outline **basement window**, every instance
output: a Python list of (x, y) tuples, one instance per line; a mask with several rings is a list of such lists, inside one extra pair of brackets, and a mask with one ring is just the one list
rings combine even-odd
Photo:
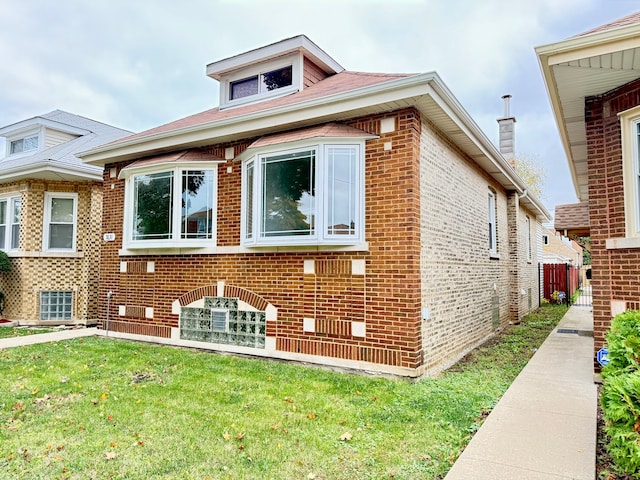
[(72, 320), (72, 307), (73, 293), (70, 291), (42, 291), (40, 294), (40, 320), (46, 321), (49, 320)]

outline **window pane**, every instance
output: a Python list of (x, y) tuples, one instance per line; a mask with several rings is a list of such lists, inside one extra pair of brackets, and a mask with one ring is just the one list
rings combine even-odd
[(328, 180), (327, 199), (327, 235), (354, 235), (358, 226), (356, 214), (357, 192), (357, 149), (353, 147), (329, 147), (327, 151), (327, 176)]
[(262, 82), (266, 91), (270, 91), (287, 86), (292, 85), (292, 66), (289, 66), (275, 70), (262, 74)]
[(230, 100), (242, 98), (259, 93), (258, 92), (258, 78), (259, 77), (255, 76), (230, 83)]
[(17, 153), (21, 153), (23, 150), (24, 141), (21, 138), (20, 140), (12, 141), (10, 147), (10, 153), (13, 154)]
[(54, 249), (73, 249), (73, 224), (51, 224), (49, 230), (49, 248)]
[(181, 226), (181, 238), (212, 238), (213, 208), (213, 171), (209, 170), (207, 171), (184, 171), (182, 174), (182, 203)]
[(51, 222), (62, 223), (74, 223), (74, 198), (51, 198)]
[(133, 240), (171, 239), (172, 233), (172, 206), (173, 184), (173, 172), (162, 172), (162, 173), (134, 176), (134, 182), (133, 232)]
[(6, 215), (7, 201), (3, 199), (0, 203), (0, 249), (4, 250), (6, 246), (6, 221), (7, 217)]
[(488, 197), (488, 212), (489, 234), (489, 248), (491, 251), (495, 251), (497, 246), (496, 239), (496, 214), (495, 195), (491, 192), (489, 192)]
[(315, 226), (315, 180), (314, 176), (315, 162), (315, 151), (306, 151), (290, 154), (279, 155), (262, 159), (262, 179), (263, 193), (261, 209), (261, 228), (263, 236), (313, 235)]
[(38, 148), (38, 136), (33, 136), (24, 139), (23, 148), (24, 151), (32, 150)]
[(253, 217), (254, 185), (254, 162), (252, 161), (247, 165), (246, 172), (246, 190), (247, 192), (245, 209), (246, 207), (246, 215), (245, 236), (248, 240), (253, 238)]

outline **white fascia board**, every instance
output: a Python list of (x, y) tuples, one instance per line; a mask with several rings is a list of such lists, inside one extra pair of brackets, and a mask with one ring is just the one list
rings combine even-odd
[(345, 69), (341, 66), (321, 49), (304, 35), (298, 35), (298, 36), (290, 38), (234, 56), (208, 64), (206, 68), (206, 72), (207, 76), (219, 80), (226, 73), (258, 63), (296, 51), (303, 50), (320, 65), (336, 73), (340, 72)]
[(37, 177), (38, 174), (47, 173), (51, 173), (59, 176), (63, 181), (67, 176), (81, 177), (87, 180), (103, 181), (102, 172), (98, 173), (95, 168), (78, 168), (77, 166), (69, 167), (54, 165), (46, 161), (40, 162), (25, 166), (21, 166), (6, 170), (0, 170), (0, 181), (8, 181), (17, 178)]
[(545, 57), (547, 65), (554, 65), (584, 58), (611, 53), (640, 46), (640, 25), (632, 25), (610, 30), (574, 37), (561, 41), (539, 46), (534, 49), (539, 57)]
[(1, 128), (0, 129), (0, 136), (12, 136), (20, 134), (23, 131), (28, 131), (34, 128), (43, 126), (67, 133), (79, 135), (86, 135), (90, 133), (90, 131), (72, 126), (67, 124), (54, 121), (40, 117), (35, 117)]

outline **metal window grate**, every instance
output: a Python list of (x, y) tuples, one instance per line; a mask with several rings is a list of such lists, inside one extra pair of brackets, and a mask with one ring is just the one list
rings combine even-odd
[(211, 313), (212, 323), (212, 332), (228, 332), (228, 327), (229, 311), (225, 309), (212, 309)]

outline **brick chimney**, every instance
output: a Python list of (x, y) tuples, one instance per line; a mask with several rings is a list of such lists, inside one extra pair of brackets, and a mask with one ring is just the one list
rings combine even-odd
[(504, 101), (504, 114), (503, 118), (496, 119), (499, 125), (499, 149), (503, 156), (508, 160), (511, 165), (515, 167), (515, 157), (514, 153), (515, 149), (515, 117), (511, 116), (510, 111), (510, 103), (511, 95), (507, 94), (501, 97)]

